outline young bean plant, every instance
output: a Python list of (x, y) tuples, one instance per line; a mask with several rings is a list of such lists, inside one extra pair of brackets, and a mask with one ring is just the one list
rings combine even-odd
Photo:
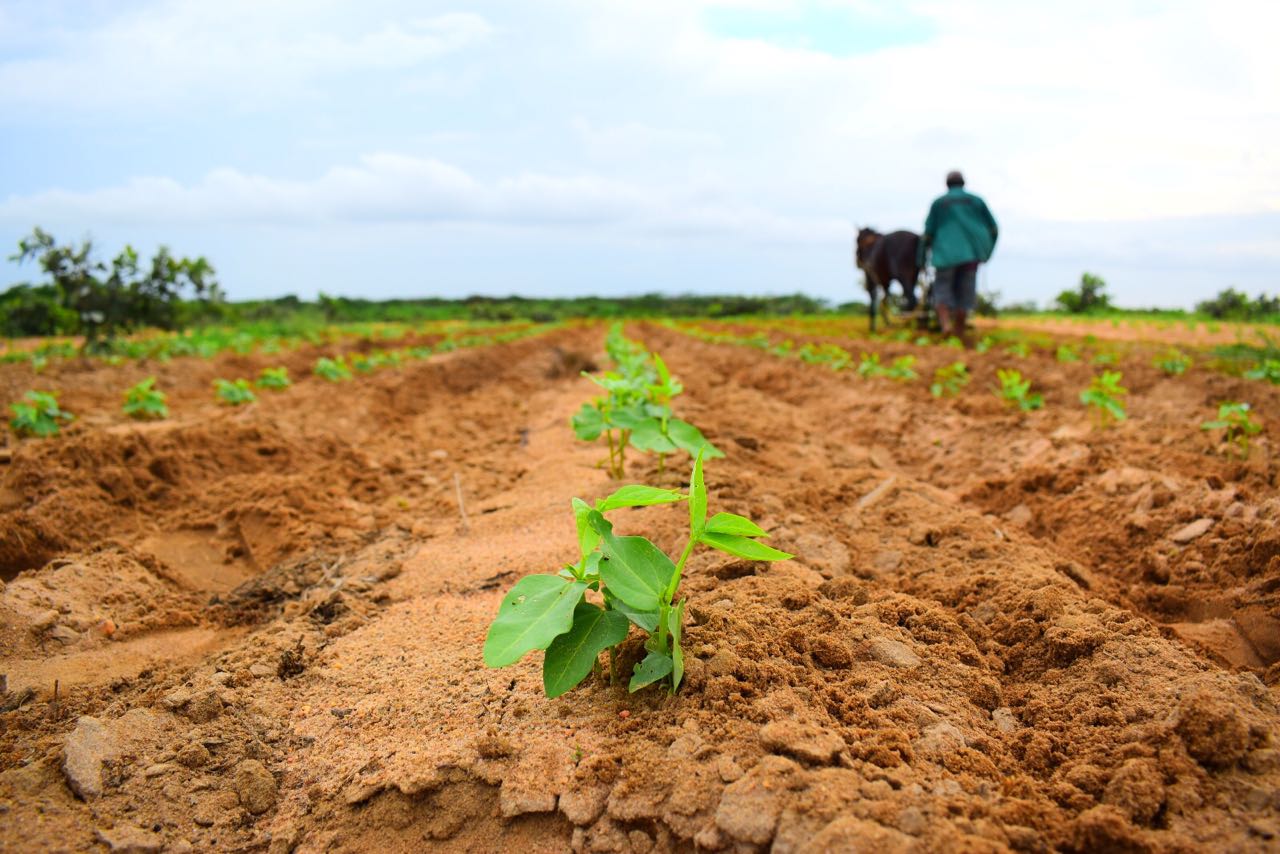
[(39, 437), (43, 438), (57, 435), (60, 431), (60, 424), (72, 421), (75, 416), (59, 407), (56, 392), (31, 391), (25, 392), (23, 401), (11, 403), (9, 408), (13, 415), (9, 423), (13, 431), (19, 435)]
[(1070, 363), (1079, 362), (1081, 359), (1080, 355), (1071, 347), (1067, 345), (1060, 345), (1056, 351), (1056, 360), (1060, 363)]
[(351, 370), (343, 358), (340, 356), (334, 359), (323, 357), (319, 358), (315, 364), (313, 370), (316, 375), (331, 382), (340, 382), (350, 380), (352, 376)]
[(1123, 421), (1128, 416), (1121, 400), (1129, 393), (1126, 387), (1119, 385), (1123, 375), (1118, 371), (1103, 371), (1102, 375), (1095, 375), (1087, 388), (1080, 393), (1080, 401), (1091, 410), (1099, 427), (1104, 428), (1115, 422)]
[(244, 405), (255, 401), (256, 397), (247, 379), (238, 379), (231, 381), (219, 378), (214, 380), (215, 393), (220, 402), (234, 406)]
[[(686, 599), (678, 599), (679, 585), (687, 562), (696, 547), (703, 546), (749, 560), (774, 561), (792, 557), (758, 541), (768, 534), (746, 517), (720, 512), (709, 518), (701, 452), (695, 457), (688, 493), (642, 485), (626, 485), (593, 506), (575, 497), (572, 502), (578, 537), (578, 559), (555, 574), (535, 574), (524, 577), (504, 596), (482, 648), (485, 665), (496, 668), (516, 663), (529, 652), (543, 649), (543, 684), (547, 697), (561, 696), (599, 668), (599, 654), (608, 649), (610, 681), (617, 681), (615, 648), (626, 639), (632, 624), (646, 633), (646, 656), (634, 667), (628, 687), (631, 692), (665, 679), (672, 694), (678, 689), (684, 673), (683, 630)], [(617, 536), (606, 514), (620, 508), (688, 502), (690, 534), (676, 562), (644, 536)]]
[(1191, 365), (1191, 361), (1186, 355), (1175, 349), (1171, 349), (1169, 352), (1155, 361), (1155, 367), (1167, 376), (1180, 376), (1186, 372)]
[(1273, 384), (1280, 384), (1280, 360), (1267, 358), (1263, 360), (1254, 367), (1243, 374), (1245, 378), (1253, 380), (1264, 380)]
[(608, 449), (607, 466), (611, 477), (621, 480), (625, 473), (625, 456), (627, 447), (658, 454), (660, 469), (664, 469), (666, 455), (683, 450), (695, 457), (701, 451), (708, 459), (723, 456), (705, 437), (697, 427), (672, 415), (671, 400), (683, 391), (682, 383), (671, 375), (664, 361), (656, 354), (652, 354), (637, 342), (624, 338), (620, 324), (614, 324), (606, 338), (606, 350), (616, 369), (599, 375), (584, 374), (607, 393), (586, 404), (570, 420), (577, 439), (594, 442), (604, 435)]
[(887, 368), (881, 364), (879, 353), (863, 353), (856, 369), (859, 376), (867, 378), (883, 376), (887, 373)]
[(139, 420), (161, 419), (168, 418), (169, 412), (166, 402), (167, 394), (154, 388), (156, 377), (148, 377), (125, 391), (124, 396), (123, 412), (130, 417)]
[(970, 381), (970, 376), (966, 364), (960, 360), (949, 365), (938, 368), (934, 375), (934, 381), (930, 387), (930, 391), (933, 396), (938, 398), (956, 396)]
[(1201, 426), (1203, 430), (1223, 430), (1226, 443), (1235, 445), (1241, 459), (1246, 459), (1249, 454), (1251, 437), (1255, 436), (1262, 432), (1262, 425), (1251, 417), (1249, 404), (1244, 402), (1225, 402), (1219, 405), (1217, 419), (1204, 422)]
[(1024, 378), (1019, 371), (1012, 369), (997, 369), (997, 377), (1000, 385), (996, 392), (997, 396), (1008, 404), (1015, 406), (1022, 412), (1027, 412), (1043, 408), (1043, 395), (1030, 392), (1032, 383), (1030, 379)]
[(884, 375), (891, 379), (902, 382), (911, 382), (919, 377), (913, 366), (916, 361), (916, 357), (911, 355), (905, 355), (895, 359), (885, 371)]
[(282, 390), (291, 386), (291, 380), (289, 376), (287, 367), (282, 366), (262, 369), (255, 383), (256, 387), (272, 390)]

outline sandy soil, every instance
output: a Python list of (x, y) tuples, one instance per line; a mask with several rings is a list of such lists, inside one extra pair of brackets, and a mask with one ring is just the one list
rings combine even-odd
[[(1220, 399), (1249, 399), (1268, 425), (1280, 423), (1280, 395), (1270, 387), (1200, 371), (1169, 381), (1138, 359), (1124, 363), (1132, 420), (1095, 432), (1074, 397), (1092, 369), (1039, 357), (966, 354), (975, 380), (958, 399), (934, 401), (924, 382), (902, 385), (693, 339), (662, 327), (632, 326), (687, 385), (676, 408), (728, 453), (707, 470), (713, 506), (759, 520), (796, 559), (770, 566), (696, 555), (684, 582), (691, 602), (686, 683), (677, 697), (592, 682), (552, 702), (542, 697), (538, 660), (494, 672), (480, 663), (481, 640), (504, 590), (523, 573), (552, 570), (575, 550), (569, 497), (597, 498), (612, 487), (597, 464), (603, 450), (574, 441), (566, 421), (593, 389), (577, 369), (600, 354), (600, 328), (569, 329), (487, 350), (459, 351), (336, 387), (313, 378), (241, 410), (215, 407), (207, 386), (213, 376), (251, 375), (268, 360), (237, 356), (115, 367), (51, 366), (38, 385), (58, 387), (81, 421), (60, 440), (14, 442), (0, 452), (0, 671), (8, 677), (0, 724), (0, 847), (6, 850), (525, 851), (775, 850), (1272, 851), (1279, 844), (1280, 512), (1271, 444), (1263, 437), (1246, 463), (1230, 459), (1199, 426)], [(117, 415), (119, 389), (157, 371), (176, 415), (166, 422), (135, 426)], [(1009, 414), (990, 393), (996, 368), (1014, 363), (1046, 391), (1045, 411)], [(622, 515), (618, 524), (674, 549), (682, 530), (679, 510), (660, 506)], [(924, 374), (956, 358), (955, 350), (878, 344), (885, 357), (915, 353)], [(688, 461), (663, 475), (644, 458), (632, 460), (629, 480), (676, 485)], [(0, 387), (9, 399), (33, 383), (26, 366), (3, 366)], [(316, 354), (295, 353), (297, 377)]]

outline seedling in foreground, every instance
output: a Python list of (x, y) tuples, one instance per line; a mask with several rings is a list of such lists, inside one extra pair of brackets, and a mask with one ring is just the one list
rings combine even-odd
[(74, 415), (61, 409), (58, 404), (56, 392), (43, 392), (31, 390), (25, 393), (22, 401), (10, 404), (10, 409), (13, 415), (9, 423), (14, 432), (20, 435), (40, 437), (49, 437), (59, 434), (60, 424), (74, 420)]
[(971, 381), (965, 362), (958, 361), (952, 364), (936, 369), (934, 377), (934, 381), (930, 387), (931, 394), (935, 397), (948, 397), (957, 395)]
[(881, 363), (879, 353), (868, 354), (864, 352), (856, 369), (859, 376), (866, 377), (873, 377), (884, 376), (887, 370)]
[(1224, 438), (1230, 444), (1235, 444), (1241, 459), (1247, 458), (1249, 453), (1250, 438), (1262, 432), (1262, 425), (1254, 420), (1250, 414), (1250, 404), (1243, 402), (1223, 402), (1219, 407), (1217, 419), (1204, 422), (1201, 426), (1203, 430), (1214, 430), (1221, 429), (1225, 431)]
[(996, 374), (1001, 386), (996, 391), (997, 395), (1008, 404), (1015, 405), (1023, 412), (1033, 411), (1043, 407), (1043, 396), (1038, 393), (1031, 393), (1032, 380), (1023, 378), (1019, 371), (1011, 369), (998, 369)]
[(251, 389), (248, 379), (239, 379), (232, 381), (221, 379), (214, 379), (215, 392), (220, 402), (235, 406), (250, 403), (256, 401), (256, 396)]
[(1122, 374), (1117, 371), (1105, 371), (1100, 375), (1093, 376), (1090, 386), (1080, 393), (1080, 401), (1090, 408), (1094, 414), (1099, 427), (1106, 427), (1111, 423), (1125, 420), (1127, 416), (1126, 411), (1121, 401), (1128, 393), (1128, 389), (1120, 385)]
[(166, 404), (166, 394), (154, 388), (155, 377), (148, 377), (124, 392), (124, 399), (123, 412), (132, 418), (142, 420), (168, 418), (169, 410)]
[[(678, 689), (683, 676), (683, 618), (687, 599), (676, 599), (684, 568), (696, 545), (703, 545), (748, 560), (776, 561), (792, 557), (758, 542), (767, 533), (745, 517), (723, 512), (707, 518), (707, 494), (703, 473), (703, 453), (695, 459), (688, 493), (640, 485), (625, 486), (592, 506), (577, 498), (572, 501), (578, 536), (579, 560), (555, 573), (524, 576), (505, 596), (485, 640), (483, 655), (486, 666), (497, 668), (516, 663), (529, 651), (543, 650), (543, 684), (547, 697), (556, 697), (572, 689), (597, 668), (600, 652), (610, 650), (610, 680), (616, 679), (614, 648), (628, 636), (630, 623), (647, 633), (646, 657), (635, 666), (629, 685), (630, 692), (667, 678), (672, 694)], [(620, 508), (674, 503), (688, 501), (690, 530), (686, 544), (676, 563), (644, 536), (616, 536), (605, 514)], [(599, 592), (602, 605), (585, 599), (587, 591)]]
[(341, 356), (335, 359), (322, 357), (317, 360), (313, 370), (316, 375), (331, 382), (338, 382), (350, 380), (352, 376), (350, 369)]
[(282, 390), (292, 385), (286, 366), (271, 368), (263, 368), (258, 377), (255, 384), (260, 388), (275, 390)]

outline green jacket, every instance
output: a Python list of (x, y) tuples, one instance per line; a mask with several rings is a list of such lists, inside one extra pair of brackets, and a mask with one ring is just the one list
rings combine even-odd
[(925, 250), (931, 248), (933, 267), (940, 268), (989, 260), (994, 248), (998, 233), (997, 223), (982, 198), (966, 191), (961, 187), (954, 187), (933, 202), (928, 215), (920, 244), (918, 261), (923, 267)]

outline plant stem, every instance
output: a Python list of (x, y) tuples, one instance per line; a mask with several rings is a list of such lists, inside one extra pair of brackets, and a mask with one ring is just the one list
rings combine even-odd
[(664, 593), (664, 597), (665, 603), (669, 604), (674, 598), (679, 585), (686, 562), (690, 556), (695, 544), (695, 540), (692, 534), (691, 534), (681, 555), (676, 565), (676, 569), (668, 586)]

